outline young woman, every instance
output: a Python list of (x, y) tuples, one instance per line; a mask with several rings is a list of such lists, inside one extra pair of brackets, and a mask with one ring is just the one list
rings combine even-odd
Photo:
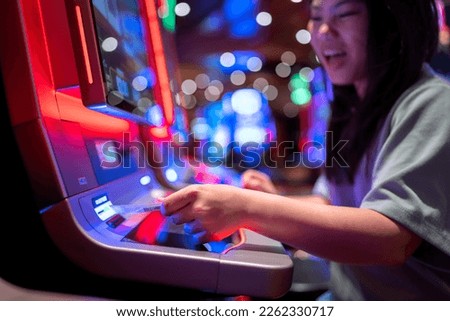
[(328, 145), (327, 163), (313, 190), (314, 196), (294, 199), (278, 195), (268, 176), (252, 170), (243, 175), (244, 189), (222, 185), (191, 185), (163, 199), (164, 213), (180, 224), (185, 223), (185, 232), (194, 234), (200, 243), (223, 238), (241, 228), (250, 229), (294, 247), (331, 261), (331, 290), (335, 299), (348, 300), (421, 300), (450, 299), (450, 172), (447, 168), (450, 162), (450, 86), (434, 74), (427, 63), (437, 47), (438, 24), (435, 0), (312, 0), (309, 27), (312, 37), (312, 45), (334, 86), (332, 113), (329, 129), (333, 134), (333, 140), (347, 142), (337, 156)]

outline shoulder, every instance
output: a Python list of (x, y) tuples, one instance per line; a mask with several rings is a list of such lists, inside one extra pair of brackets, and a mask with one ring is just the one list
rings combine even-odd
[(437, 120), (444, 120), (447, 122), (448, 117), (450, 117), (450, 82), (439, 76), (426, 64), (419, 80), (404, 92), (397, 101), (390, 114), (391, 124), (395, 124), (411, 117), (430, 118)]

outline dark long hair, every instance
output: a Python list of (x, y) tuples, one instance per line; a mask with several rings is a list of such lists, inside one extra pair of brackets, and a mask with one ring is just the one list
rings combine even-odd
[[(405, 90), (418, 80), (424, 62), (429, 62), (438, 46), (438, 18), (435, 0), (365, 0), (368, 10), (369, 20), (368, 43), (368, 86), (365, 99), (359, 99), (353, 86), (333, 86), (334, 98), (332, 104), (332, 113), (329, 125), (329, 130), (333, 135), (333, 143), (341, 140), (349, 142), (338, 152), (349, 166), (345, 167), (338, 164), (334, 166), (326, 166), (325, 172), (328, 179), (336, 181), (346, 180), (353, 182), (355, 173), (362, 158), (369, 150), (375, 139), (378, 130), (396, 101)], [(327, 164), (333, 164), (333, 155), (331, 147), (331, 142), (327, 139)]]

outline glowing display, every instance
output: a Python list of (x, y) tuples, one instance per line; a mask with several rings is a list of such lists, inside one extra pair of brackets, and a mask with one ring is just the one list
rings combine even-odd
[(147, 110), (157, 103), (154, 91), (155, 79), (155, 71), (150, 65), (148, 54), (150, 50), (145, 41), (145, 32), (144, 23), (141, 18), (140, 10), (137, 0), (125, 1), (92, 0), (95, 20), (95, 24), (100, 51), (107, 103), (113, 107), (141, 117), (145, 120), (151, 122), (147, 117)]
[(95, 212), (99, 218), (103, 221), (107, 219), (116, 214), (116, 212), (111, 208), (112, 204), (107, 195), (103, 194), (92, 199), (92, 204)]

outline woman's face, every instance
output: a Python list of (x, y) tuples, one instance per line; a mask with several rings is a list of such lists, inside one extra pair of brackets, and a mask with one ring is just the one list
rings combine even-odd
[(318, 57), (328, 74), (333, 84), (342, 85), (354, 84), (360, 97), (364, 95), (367, 84), (367, 48), (368, 26), (368, 14), (365, 2), (361, 0), (311, 0), (311, 13), (308, 28), (312, 37), (312, 45)]

